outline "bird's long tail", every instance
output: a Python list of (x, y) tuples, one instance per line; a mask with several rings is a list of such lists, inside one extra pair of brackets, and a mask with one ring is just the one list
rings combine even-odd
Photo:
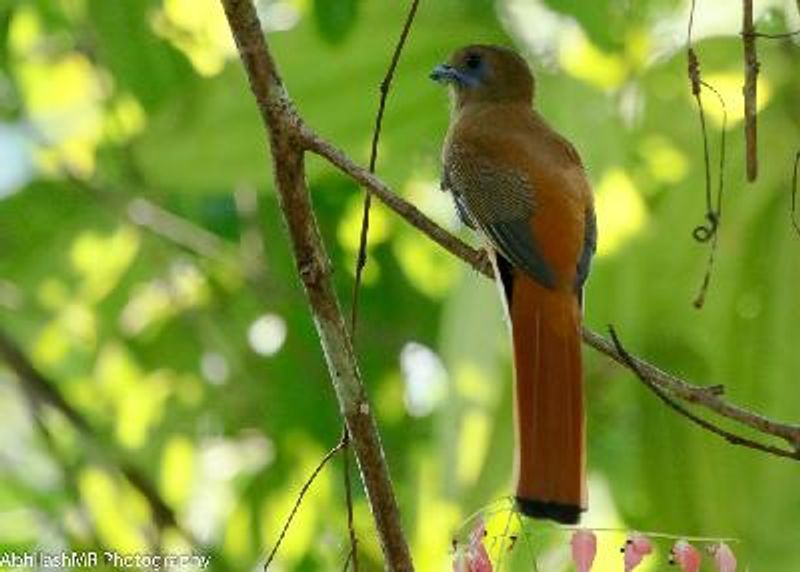
[(581, 313), (577, 296), (572, 292), (546, 289), (527, 276), (519, 275), (515, 278), (510, 310), (512, 326), (515, 372), (515, 422), (517, 443), (516, 470), (516, 494), (518, 507), (525, 515), (550, 519), (565, 523), (575, 523), (586, 506), (585, 473), (585, 427), (583, 397), (580, 326)]

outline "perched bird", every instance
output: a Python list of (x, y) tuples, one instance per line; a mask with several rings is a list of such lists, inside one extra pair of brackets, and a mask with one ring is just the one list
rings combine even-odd
[(596, 227), (591, 189), (577, 151), (532, 108), (535, 82), (525, 60), (509, 48), (489, 45), (471, 45), (458, 50), (448, 60), (431, 71), (431, 79), (450, 85), (452, 105), (451, 121), (443, 149), (443, 189), (451, 192), (461, 220), (486, 238), (511, 326), (515, 371), (516, 503), (523, 514), (567, 523), (577, 522), (581, 511), (586, 509), (585, 444), (581, 349), (582, 292), (596, 244)]

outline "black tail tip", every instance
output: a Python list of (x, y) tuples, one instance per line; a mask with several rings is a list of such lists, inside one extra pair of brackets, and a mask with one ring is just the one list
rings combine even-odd
[(564, 524), (577, 524), (579, 520), (581, 512), (585, 509), (577, 505), (566, 504), (557, 502), (539, 501), (516, 497), (516, 505), (520, 512), (526, 516), (534, 518), (540, 518), (552, 520)]

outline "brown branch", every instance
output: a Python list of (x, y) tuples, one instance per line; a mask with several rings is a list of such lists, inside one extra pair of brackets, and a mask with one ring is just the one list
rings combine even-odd
[(327, 362), (335, 392), (354, 448), (388, 569), (403, 572), (414, 570), (379, 437), (357, 366), (352, 345), (332, 283), (330, 262), (321, 239), (312, 208), (305, 178), (303, 124), (285, 90), (271, 55), (251, 0), (221, 0), (270, 141), (274, 175), (279, 202), (288, 228), (293, 252)]
[(743, 0), (743, 24), (742, 31), (744, 55), (744, 69), (745, 79), (743, 91), (744, 99), (747, 178), (751, 182), (756, 181), (758, 170), (757, 145), (757, 78), (759, 71), (759, 63), (757, 58), (755, 32), (753, 20), (753, 0)]
[[(719, 385), (711, 386), (699, 386), (664, 371), (642, 359), (629, 354), (627, 359), (620, 353), (613, 343), (585, 327), (583, 333), (584, 342), (627, 368), (632, 369), (631, 364), (635, 365), (637, 372), (661, 389), (686, 402), (698, 405), (721, 416), (737, 422), (758, 432), (780, 438), (789, 443), (793, 450), (800, 450), (800, 425), (779, 422), (733, 404), (722, 398), (724, 387)], [(794, 458), (800, 459), (800, 454)]]
[(613, 326), (609, 326), (609, 333), (616, 351), (629, 369), (654, 393), (669, 407), (699, 426), (723, 438), (731, 444), (743, 446), (786, 458), (800, 459), (800, 450), (795, 449), (789, 450), (759, 442), (730, 432), (690, 411), (679, 403), (652, 379), (645, 375), (640, 369), (634, 359), (622, 345)]
[(288, 530), (303, 500), (309, 489), (319, 474), (333, 457), (342, 450), (347, 448), (348, 440), (345, 434), (340, 440), (321, 460), (301, 488), (289, 515), (285, 521), (277, 540), (266, 560), (263, 569), (267, 571), (283, 541)]
[(360, 184), (369, 192), (374, 195), (388, 207), (449, 252), (467, 263), (479, 272), (491, 278), (493, 274), (491, 264), (484, 251), (471, 247), (434, 222), (412, 204), (393, 192), (384, 182), (348, 157), (344, 152), (338, 149), (304, 125), (302, 134), (305, 144), (309, 150), (326, 159), (344, 173)]
[[(378, 146), (386, 102), (394, 75), (401, 53), (406, 41), (418, 7), (419, 0), (412, 0), (409, 11), (386, 73), (379, 87), (380, 94), (379, 103), (374, 126), (369, 164), (369, 173), (375, 173), (378, 151)], [(364, 268), (367, 261), (367, 246), (372, 195), (368, 192), (364, 198), (358, 252), (355, 271), (355, 279), (352, 293), (351, 314), (351, 335), (355, 341), (358, 306), (358, 297)]]
[(744, 37), (760, 38), (765, 39), (785, 39), (800, 35), (800, 30), (796, 30), (791, 32), (775, 33), (769, 33), (753, 32), (748, 34), (743, 32), (739, 34)]

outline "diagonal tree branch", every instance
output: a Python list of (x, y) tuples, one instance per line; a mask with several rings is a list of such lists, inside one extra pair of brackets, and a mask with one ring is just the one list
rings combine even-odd
[(274, 175), (280, 204), (288, 229), (294, 255), (321, 342), (342, 415), (345, 419), (365, 486), (388, 569), (403, 572), (414, 570), (403, 531), (399, 513), (379, 437), (357, 366), (352, 345), (332, 283), (330, 262), (321, 239), (312, 208), (305, 179), (304, 144), (300, 135), (304, 130), (300, 119), (283, 86), (274, 62), (268, 50), (260, 24), (251, 0), (221, 0), (270, 140)]
[(615, 344), (585, 327), (583, 337), (585, 343), (653, 383), (657, 387), (686, 402), (700, 406), (721, 416), (737, 422), (758, 432), (780, 438), (788, 443), (795, 452), (795, 458), (800, 459), (800, 425), (779, 422), (731, 403), (723, 398), (724, 386), (719, 385), (707, 386), (699, 386), (666, 372), (640, 358), (627, 353), (623, 355)]
[[(609, 333), (615, 348), (621, 357), (625, 365), (654, 393), (669, 407), (699, 426), (723, 438), (731, 444), (743, 446), (758, 450), (778, 456), (797, 459), (800, 455), (800, 451), (794, 450), (788, 450), (781, 447), (766, 444), (728, 431), (690, 411), (686, 408), (650, 377), (646, 376), (640, 369), (634, 359), (624, 347), (620, 341), (614, 328), (610, 326)], [(719, 392), (722, 388), (718, 386), (709, 388), (707, 392), (713, 395)]]
[(493, 273), (490, 261), (484, 252), (468, 245), (430, 219), (416, 207), (395, 193), (375, 175), (356, 163), (343, 152), (321, 137), (303, 124), (301, 134), (307, 149), (326, 159), (344, 173), (360, 184), (370, 193), (374, 195), (388, 207), (449, 252), (465, 261), (477, 271), (491, 278)]

